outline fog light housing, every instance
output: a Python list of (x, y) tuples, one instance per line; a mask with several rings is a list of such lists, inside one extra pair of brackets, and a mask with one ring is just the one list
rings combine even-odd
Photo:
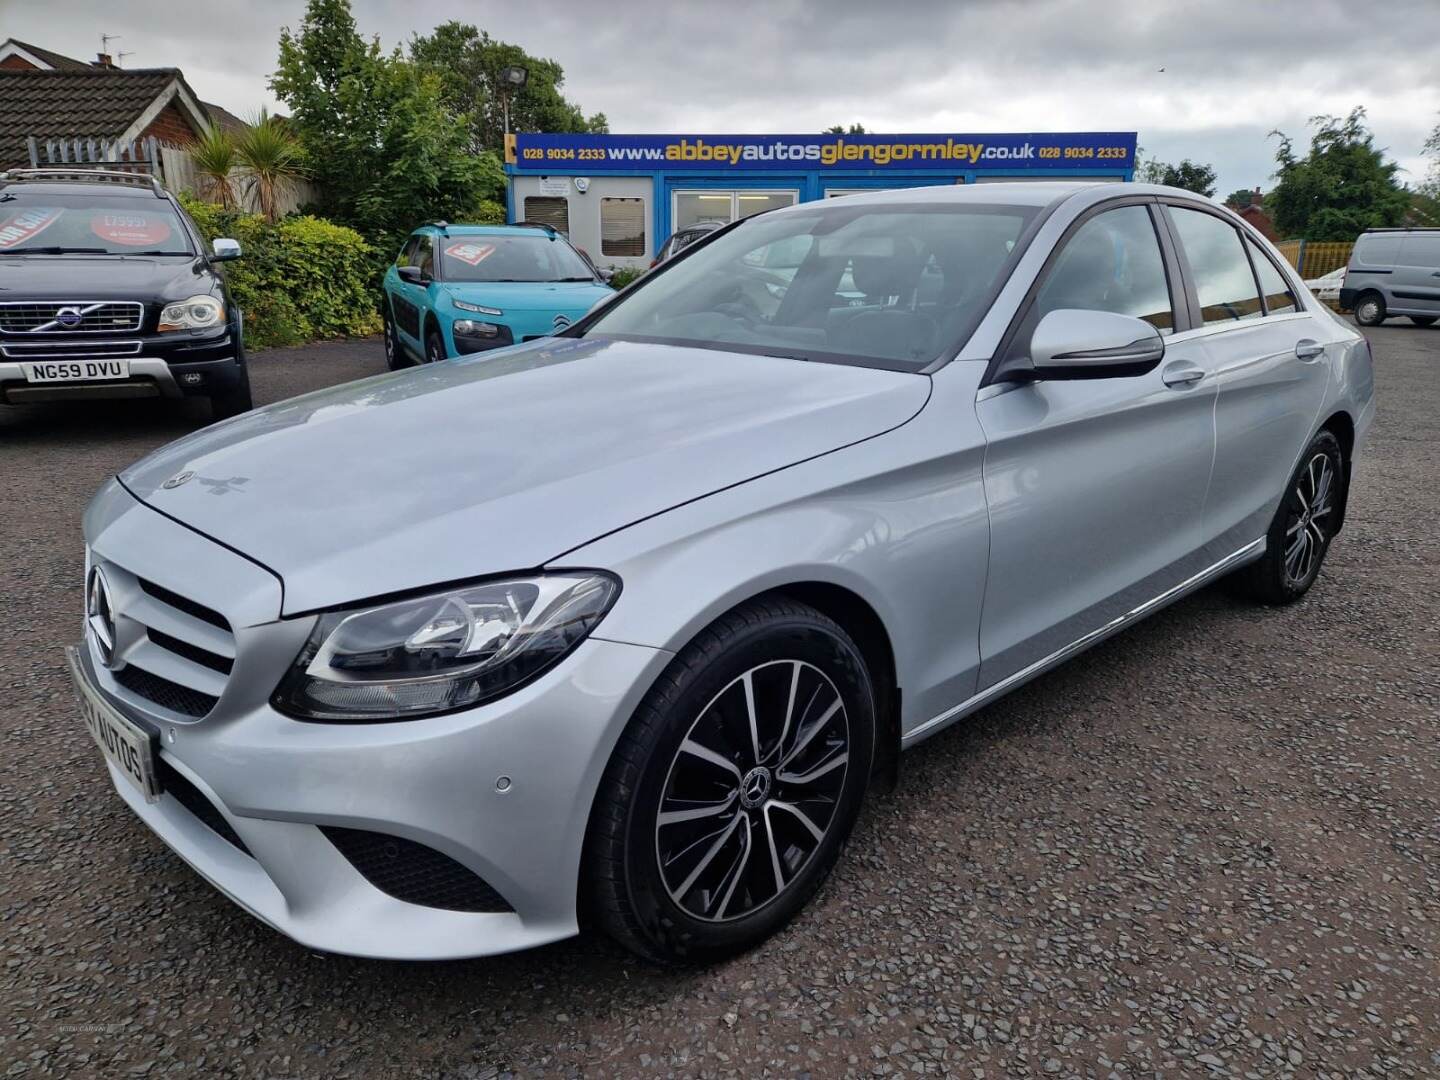
[(452, 325), (452, 330), (455, 334), (464, 336), (492, 338), (498, 336), (500, 328), (495, 324), (487, 322), (474, 320), (457, 320)]
[(180, 379), (182, 383), (192, 386), (198, 386), (204, 383), (204, 377), (203, 373), (195, 372), (186, 372), (180, 374)]

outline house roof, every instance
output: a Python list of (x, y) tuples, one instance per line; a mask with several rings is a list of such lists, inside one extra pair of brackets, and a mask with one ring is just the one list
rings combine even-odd
[(33, 59), (50, 68), (65, 70), (85, 70), (92, 66), (87, 62), (63, 55), (13, 38), (0, 42), (0, 54), (15, 53), (27, 59)]
[(210, 116), (213, 122), (223, 130), (235, 135), (239, 135), (250, 128), (250, 124), (217, 104), (209, 102), (200, 102)]
[(80, 69), (33, 70), (0, 70), (0, 166), (28, 163), (25, 137), (50, 138), (74, 137), (121, 138), (163, 96), (194, 100), (177, 68), (123, 70), (87, 67)]

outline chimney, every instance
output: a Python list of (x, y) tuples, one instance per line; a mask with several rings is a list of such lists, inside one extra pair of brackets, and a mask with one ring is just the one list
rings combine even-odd
[(1252, 206), (1263, 206), (1263, 197), (1260, 189), (1258, 186), (1252, 193), (1250, 202)]
[(92, 66), (103, 68), (114, 68), (113, 58), (109, 53), (97, 53), (97, 58)]

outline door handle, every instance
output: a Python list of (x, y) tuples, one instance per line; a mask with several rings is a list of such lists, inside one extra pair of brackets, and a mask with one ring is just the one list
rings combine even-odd
[(1296, 344), (1295, 355), (1302, 361), (1309, 362), (1317, 359), (1324, 354), (1324, 346), (1310, 339), (1303, 339)]
[(1162, 371), (1162, 380), (1167, 387), (1187, 387), (1200, 381), (1205, 375), (1205, 370), (1197, 366), (1178, 366)]

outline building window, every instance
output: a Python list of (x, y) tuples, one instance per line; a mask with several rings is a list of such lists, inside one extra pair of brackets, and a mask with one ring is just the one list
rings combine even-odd
[(601, 233), (601, 255), (605, 257), (643, 257), (646, 253), (645, 201), (637, 197), (603, 197), (601, 201), (600, 213)]
[(676, 231), (701, 223), (710, 222), (726, 223), (772, 209), (792, 205), (797, 201), (798, 192), (790, 190), (764, 192), (740, 190), (736, 191), (682, 191), (674, 193), (672, 222)]
[(568, 237), (569, 233), (568, 198), (561, 196), (528, 196), (523, 201), (522, 220), (548, 225)]

